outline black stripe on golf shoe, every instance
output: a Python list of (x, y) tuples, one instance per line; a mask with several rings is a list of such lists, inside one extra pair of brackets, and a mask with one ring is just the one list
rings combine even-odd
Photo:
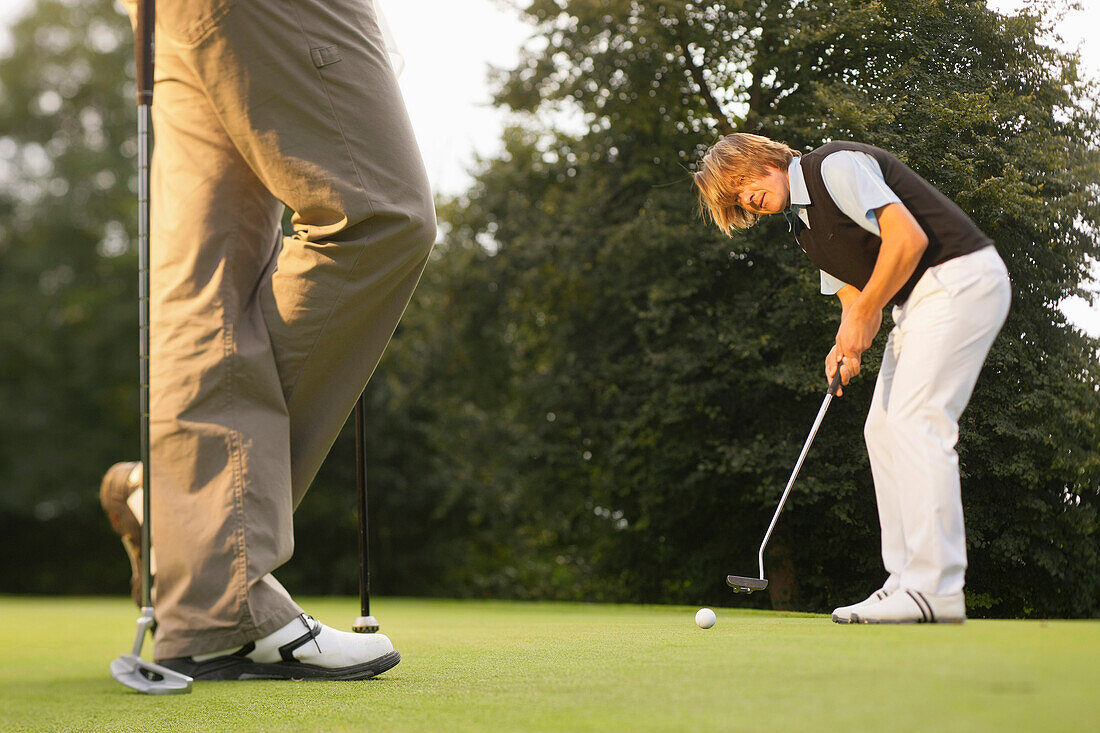
[[(298, 661), (293, 654), (294, 651), (314, 640), (320, 634), (320, 623), (315, 621), (313, 626), (306, 619), (307, 617), (303, 614), (301, 618), (307, 629), (306, 633), (282, 646), (278, 648), (280, 656), (284, 662), (293, 663)], [(322, 652), (319, 643), (315, 642), (317, 645), (318, 652)]]
[(929, 602), (924, 594), (918, 591), (912, 591), (917, 596), (927, 609), (928, 616), (931, 623), (936, 623), (936, 618), (931, 603)]
[[(927, 622), (930, 620), (929, 615), (930, 608), (926, 610), (926, 606), (919, 600), (917, 595), (912, 590), (906, 590), (907, 595), (910, 597), (917, 606), (920, 611), (922, 616), (921, 623)], [(924, 603), (928, 603), (925, 599)]]
[(936, 615), (932, 608), (932, 603), (928, 602), (928, 600), (921, 591), (912, 591), (920, 601), (924, 609), (928, 614), (928, 622), (932, 623), (936, 623)]

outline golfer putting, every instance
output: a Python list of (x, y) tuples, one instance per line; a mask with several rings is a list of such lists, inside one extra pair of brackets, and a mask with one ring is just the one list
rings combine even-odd
[[(152, 158), (149, 257), (142, 265), (143, 461), (113, 465), (103, 479), (100, 498), (134, 565), (132, 589), (144, 612), (133, 654), (119, 658), (116, 679), (144, 692), (186, 691), (193, 680), (276, 679), (365, 679), (390, 669), (401, 659), (386, 635), (338, 631), (307, 615), (272, 575), (293, 553), (293, 516), (390, 340), (426, 264), (437, 231), (431, 192), (387, 50), (376, 7), (358, 0), (314, 1), (282, 5), (208, 1), (161, 4), (156, 19), (155, 65), (140, 49), (152, 49), (152, 22), (137, 22), (140, 78), (139, 107), (151, 111), (156, 143)], [(142, 668), (139, 657), (144, 629), (155, 625), (155, 662), (178, 675), (178, 690), (163, 683), (157, 668)], [(152, 0), (126, 3), (132, 19), (152, 19)], [(283, 206), (292, 210), (293, 236), (282, 236)], [(364, 605), (363, 632), (378, 628)]]
[(804, 155), (779, 142), (756, 135), (735, 132), (708, 149), (694, 177), (703, 210), (726, 235), (755, 224), (761, 215), (785, 213), (797, 242), (821, 273), (821, 292), (839, 298), (843, 314), (833, 347), (825, 358), (825, 378), (831, 382), (839, 369), (840, 383), (837, 394), (862, 370), (862, 357), (881, 328), (883, 308), (890, 303), (893, 325), (888, 337), (864, 431), (876, 494), (886, 581), (862, 601), (833, 610), (832, 619), (839, 623), (937, 623), (966, 621), (964, 590), (967, 559), (957, 453), (958, 420), (969, 400), (988, 351), (1007, 316), (1011, 294), (1007, 271), (991, 241), (959, 207), (887, 151), (857, 142), (832, 142)]

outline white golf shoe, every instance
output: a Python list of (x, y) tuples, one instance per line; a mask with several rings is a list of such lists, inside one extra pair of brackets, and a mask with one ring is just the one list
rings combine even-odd
[(890, 594), (887, 598), (853, 612), (851, 618), (852, 623), (886, 624), (937, 623), (962, 623), (966, 621), (964, 592), (944, 595), (936, 595), (904, 588)]
[(852, 613), (859, 611), (872, 605), (888, 597), (891, 593), (882, 588), (873, 593), (867, 598), (855, 604), (836, 608), (832, 613), (832, 619), (834, 623), (847, 624), (852, 623)]
[(293, 679), (298, 680), (356, 680), (367, 679), (390, 669), (399, 663), (400, 655), (386, 636), (378, 633), (351, 633), (335, 630), (303, 614), (269, 635), (240, 647), (183, 657), (160, 660), (159, 664), (199, 680)]

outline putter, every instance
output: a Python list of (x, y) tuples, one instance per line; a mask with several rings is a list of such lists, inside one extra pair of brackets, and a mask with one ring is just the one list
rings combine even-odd
[(764, 551), (809, 449), (830, 404), (841, 384), (841, 373), (839, 365), (830, 383), (829, 388), (791, 475), (759, 549), (758, 559), (759, 563), (759, 578), (731, 575), (727, 576), (726, 582), (735, 592), (750, 594), (755, 591), (767, 589), (768, 585), (764, 570)]
[(360, 395), (355, 408), (356, 460), (358, 512), (359, 581), (361, 613), (352, 626), (352, 630), (357, 633), (374, 633), (380, 630), (379, 622), (370, 614), (369, 538), (366, 475), (366, 391)]
[(143, 495), (143, 514), (141, 526), (142, 565), (142, 608), (131, 653), (121, 655), (109, 665), (112, 677), (127, 687), (146, 694), (184, 694), (192, 691), (192, 678), (143, 659), (141, 654), (146, 632), (154, 623), (151, 569), (151, 533), (149, 407), (149, 250), (150, 109), (152, 103), (155, 0), (138, 0), (135, 43), (138, 113), (138, 179), (139, 339), (140, 425)]

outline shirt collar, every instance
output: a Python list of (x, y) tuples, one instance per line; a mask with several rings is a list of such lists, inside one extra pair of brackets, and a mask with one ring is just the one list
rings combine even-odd
[(795, 155), (792, 159), (788, 167), (788, 171), (790, 195), (790, 204), (792, 207), (797, 206), (807, 206), (812, 204), (801, 167), (801, 156)]

